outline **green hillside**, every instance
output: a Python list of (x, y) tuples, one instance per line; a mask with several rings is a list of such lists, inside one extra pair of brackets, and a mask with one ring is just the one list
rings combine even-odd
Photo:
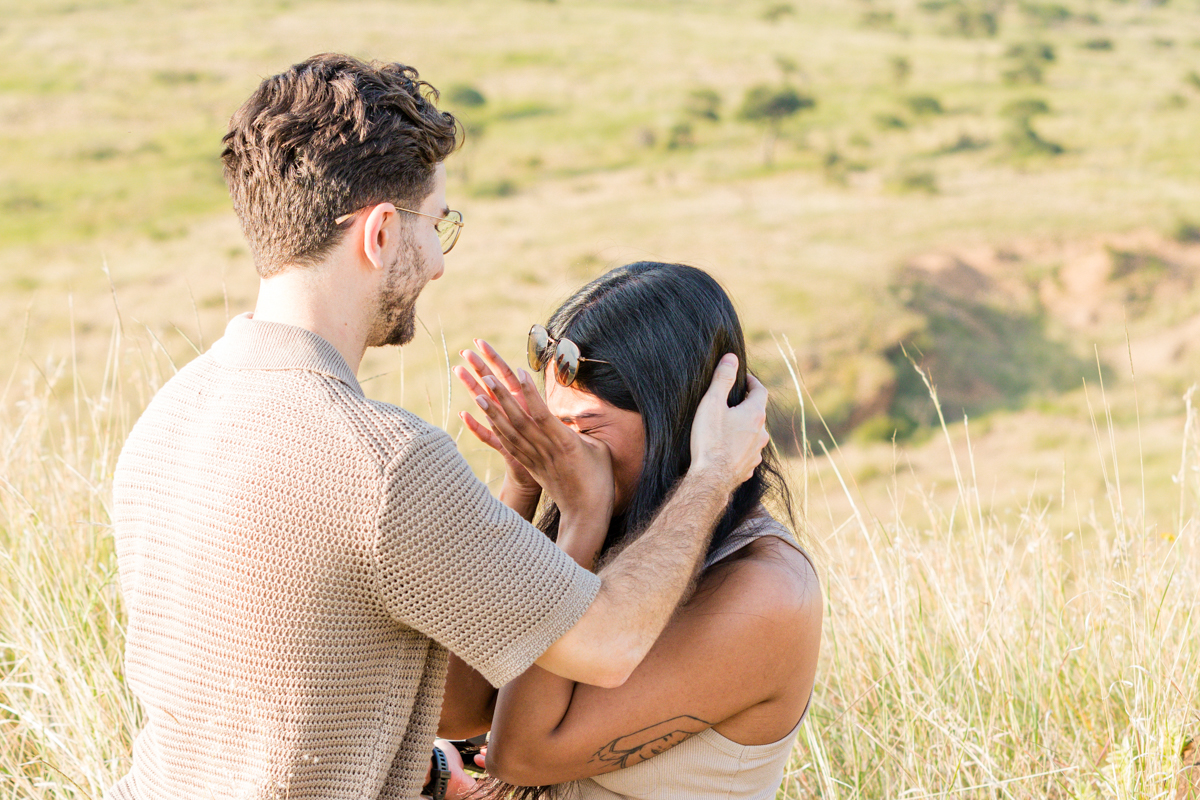
[(458, 351), (480, 335), (519, 360), (526, 331), (581, 282), (631, 259), (683, 261), (708, 269), (728, 287), (742, 313), (756, 368), (773, 392), (772, 435), (793, 469), (805, 540), (817, 556), (828, 601), (821, 681), (780, 797), (1183, 798), (1200, 737), (1197, 614), (1200, 420), (1191, 404), (1200, 358), (1200, 0), (592, 0), (35, 0), (0, 0), (0, 524), (0, 797), (96, 797), (123, 769), (140, 713), (122, 681), (122, 621), (107, 515), (112, 465), (128, 427), (156, 388), (254, 302), (257, 280), (222, 185), (218, 153), (228, 117), (262, 78), (319, 51), (412, 63), (465, 124), (466, 146), (448, 162), (448, 200), (467, 220), (462, 239), (418, 306), (423, 329), (410, 347), (370, 353), (360, 372), (368, 395), (404, 405), (452, 432), (480, 477), (495, 483), (502, 464), (463, 432), (454, 414), (469, 405), (447, 376)]

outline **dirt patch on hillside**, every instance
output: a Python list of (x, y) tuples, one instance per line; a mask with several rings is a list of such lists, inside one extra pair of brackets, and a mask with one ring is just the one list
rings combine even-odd
[(901, 271), (901, 285), (915, 281), (933, 284), (948, 296), (964, 303), (983, 303), (1008, 310), (1019, 310), (1043, 319), (1052, 335), (1101, 348), (1103, 355), (1132, 348), (1135, 368), (1141, 373), (1175, 369), (1200, 342), (1200, 301), (1195, 290), (1200, 272), (1200, 244), (1175, 242), (1149, 230), (1073, 242), (1015, 242), (1000, 248), (986, 247), (922, 255), (910, 261)]
[[(1034, 398), (1069, 391), (1103, 376), (1107, 383), (1135, 372), (1136, 376), (1189, 376), (1200, 364), (1200, 244), (1176, 242), (1148, 230), (1072, 242), (1030, 241), (923, 253), (905, 262), (895, 272), (889, 299), (907, 324), (894, 326), (891, 337), (874, 330), (871, 350), (827, 355), (819, 363), (839, 365), (838, 370), (820, 369), (808, 376), (815, 394), (841, 401), (826, 415), (838, 436), (857, 430), (869, 439), (902, 435), (936, 421), (936, 410), (917, 366), (934, 385), (948, 420), (1001, 408), (1020, 408)], [(869, 365), (888, 364), (888, 369), (847, 368), (847, 362)], [(820, 437), (824, 432), (809, 425), (810, 436)], [(787, 413), (779, 424), (795, 425)]]

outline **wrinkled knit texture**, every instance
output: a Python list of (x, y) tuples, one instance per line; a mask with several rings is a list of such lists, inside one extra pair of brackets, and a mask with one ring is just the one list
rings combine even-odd
[(145, 725), (134, 743), (132, 769), (105, 795), (111, 798), (181, 800), (188, 798), (416, 798), (422, 786), (441, 707), (448, 647), (496, 686), (519, 675), (580, 618), (599, 590), (599, 578), (577, 566), (546, 537), (496, 500), (473, 475), (447, 434), (398, 407), (366, 399), (349, 367), (329, 342), (301, 328), (254, 320), (248, 314), (231, 321), (224, 338), (178, 373), (154, 398), (125, 443), (114, 478), (113, 518), (120, 577), (127, 615), (126, 676), (145, 713)]

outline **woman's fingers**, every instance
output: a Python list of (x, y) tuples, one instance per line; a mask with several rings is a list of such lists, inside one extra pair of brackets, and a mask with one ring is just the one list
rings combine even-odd
[(551, 414), (531, 374), (523, 368), (514, 372), (486, 341), (475, 340), (483, 356), (465, 349), (461, 354), (471, 369), (456, 368), (454, 372), (471, 393), (486, 416), (491, 430), (464, 413), (463, 421), (479, 439), (505, 454), (511, 469), (516, 465), (559, 502), (592, 510), (611, 509), (612, 497), (611, 458), (606, 445), (577, 433)]
[(521, 386), (517, 376), (495, 349), (484, 339), (474, 339), (475, 344), (479, 347), (484, 359), (490, 367), (494, 375), (500, 378), (514, 395), (519, 394)]
[[(469, 413), (462, 412), (459, 416), (467, 427), (480, 441), (502, 453), (506, 453), (507, 449), (502, 441), (492, 429), (474, 419)], [(478, 399), (482, 397), (489, 401), (494, 402), (495, 398), (487, 386), (479, 382), (464, 368), (460, 366), (453, 369), (454, 374), (464, 385), (470, 394)]]
[(506, 386), (512, 394), (518, 397), (518, 401), (524, 406), (524, 401), (521, 397), (520, 386), (517, 376), (495, 349), (486, 340), (474, 339), (475, 343), (482, 353), (482, 357), (471, 350), (461, 350), (460, 354), (467, 362), (480, 380), (488, 376), (496, 377)]
[(481, 395), (475, 397), (476, 402), (487, 416), (493, 430), (503, 444), (504, 448), (527, 469), (534, 470), (543, 462), (546, 449), (544, 439), (530, 423), (528, 418), (512, 396), (498, 382), (494, 376), (485, 376), (484, 380), (491, 392), (491, 396)]
[(507, 419), (510, 426), (533, 444), (540, 445), (545, 436), (539, 424), (531, 418), (520, 401), (501, 384), (498, 378), (493, 375), (483, 376), (482, 382), (490, 391), (492, 396)]
[[(464, 349), (460, 351), (460, 355), (469, 365), (477, 378), (481, 380), (485, 377), (493, 374), (492, 371), (480, 356), (471, 350)], [(455, 371), (461, 370), (466, 375), (471, 375), (465, 369), (458, 367)], [(466, 381), (461, 374), (460, 379)]]
[(517, 375), (521, 402), (531, 420), (543, 430), (551, 439), (562, 447), (578, 435), (551, 414), (546, 403), (531, 374), (524, 369), (519, 369)]
[(509, 455), (502, 442), (491, 429), (481, 423), (468, 413), (464, 411), (459, 413), (459, 418), (477, 439), (484, 444), (498, 451), (503, 455)]
[[(478, 354), (466, 349), (460, 353), (474, 372), (474, 376), (464, 367), (454, 367), (454, 373), (474, 397), (488, 418), (494, 441), (526, 467), (531, 467), (531, 459), (542, 458), (553, 440), (548, 437), (542, 423), (551, 418), (530, 376), (523, 370), (524, 382), (513, 372), (491, 346), (481, 339), (476, 341), (493, 362), (490, 367)], [(482, 435), (483, 426), (479, 425), (473, 432), (489, 445), (495, 446)], [(511, 391), (504, 385), (492, 368), (508, 377), (504, 383), (511, 383)], [(533, 421), (525, 410), (532, 406), (538, 419)]]
[(475, 376), (471, 374), (468, 370), (460, 366), (455, 366), (452, 371), (455, 375), (471, 395), (475, 396), (488, 393), (487, 389), (476, 380)]

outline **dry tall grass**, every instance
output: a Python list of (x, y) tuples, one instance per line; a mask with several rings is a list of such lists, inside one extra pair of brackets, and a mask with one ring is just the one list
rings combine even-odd
[[(140, 408), (159, 381), (140, 371), (120, 370), (121, 330), (115, 327), (104, 381), (95, 393), (77, 381), (75, 363), (65, 362), (10, 375), (0, 402), (0, 588), (0, 798), (98, 797), (120, 772), (140, 716), (136, 704), (124, 686), (122, 666), (122, 617), (108, 513), (112, 469), (131, 421), (130, 407)], [(125, 393), (129, 379), (139, 384), (132, 398)], [(142, 363), (157, 372), (151, 360)]]
[[(1197, 628), (1200, 546), (1194, 513), (1200, 493), (1200, 425), (1189, 403), (1188, 426), (1181, 433), (1180, 503), (1177, 529), (1162, 532), (1143, 523), (1116, 475), (1107, 487), (1109, 514), (1092, 516), (1073, 535), (1047, 523), (1047, 509), (1030, 505), (1014, 523), (984, 510), (972, 478), (974, 463), (955, 464), (960, 490), (952, 506), (928, 504), (928, 525), (914, 528), (897, 514), (875, 518), (860, 505), (832, 531), (815, 526), (809, 537), (819, 542), (829, 609), (818, 691), (780, 796), (788, 797), (1176, 798), (1189, 775), (1178, 770), (1188, 736), (1200, 733), (1200, 638)], [(108, 523), (109, 477), (131, 419), (171, 368), (145, 351), (122, 364), (116, 355), (129, 349), (115, 329), (105, 379), (97, 389), (81, 386), (70, 362), (7, 380), (0, 431), (0, 798), (96, 798), (124, 769), (140, 713), (121, 680), (122, 616)], [(851, 481), (838, 478), (826, 490), (855, 497)], [(1103, 418), (1097, 429), (1098, 444), (1107, 441)], [(821, 497), (809, 496), (810, 513), (821, 507)]]
[[(1029, 503), (1014, 521), (984, 510), (973, 456), (960, 465), (944, 421), (943, 428), (958, 492), (949, 508), (924, 499), (928, 523), (920, 528), (903, 521), (896, 502), (889, 517), (869, 517), (838, 468), (836, 454), (828, 466), (854, 513), (829, 535), (823, 554), (829, 610), (820, 688), (782, 791), (785, 797), (818, 795), (823, 797), (1152, 798), (1200, 797), (1200, 767), (1194, 767), (1192, 739), (1200, 730), (1200, 547), (1195, 509), (1200, 480), (1200, 437), (1189, 391), (1181, 448), (1177, 526), (1166, 532), (1146, 523), (1118, 473), (1106, 480), (1106, 497), (1093, 499), (1110, 513), (1089, 513), (1072, 532), (1049, 523), (1051, 508)], [(1093, 420), (1100, 457), (1117, 464), (1111, 416)], [(1063, 484), (1061, 504), (1074, 494)]]

